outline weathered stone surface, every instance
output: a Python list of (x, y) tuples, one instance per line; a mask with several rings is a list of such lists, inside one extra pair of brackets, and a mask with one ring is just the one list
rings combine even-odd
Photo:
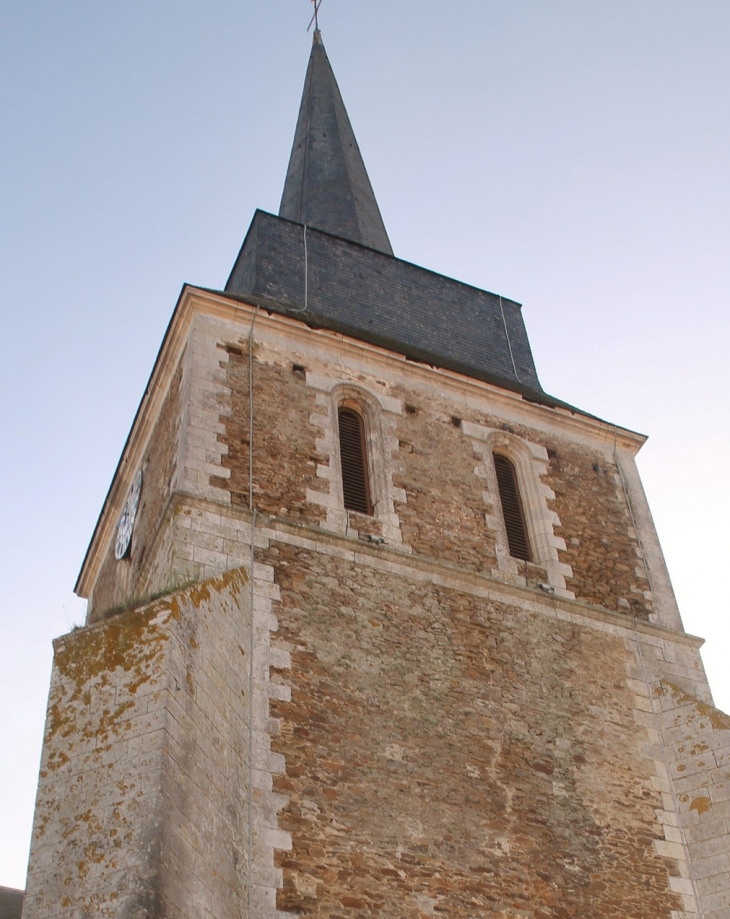
[[(316, 442), (319, 432), (308, 420), (315, 407), (315, 396), (302, 377), (292, 371), (293, 361), (275, 363), (256, 359), (254, 378), (255, 404), (254, 427), (254, 458), (256, 473), (254, 484), (255, 505), (264, 513), (315, 522), (322, 519), (322, 510), (306, 500), (306, 488), (318, 488), (316, 469), (328, 459), (317, 451)], [(230, 490), (232, 504), (247, 507), (249, 499), (249, 373), (248, 342), (244, 341), (237, 350), (227, 349), (227, 361), (224, 365), (227, 386), (231, 389), (230, 405), (225, 416), (221, 417), (226, 433), (218, 438), (229, 448), (222, 464), (230, 472), (230, 478), (213, 477), (212, 482), (218, 487)]]
[(405, 490), (406, 500), (397, 506), (404, 542), (412, 547), (414, 552), (429, 557), (440, 558), (470, 569), (490, 572), (496, 567), (495, 534), (488, 528), (485, 518), (486, 508), (482, 493), (485, 483), (474, 475), (477, 462), (472, 445), (462, 434), (458, 422), (460, 409), (441, 400), (425, 400), (417, 393), (403, 389), (399, 394), (408, 408), (398, 420), (399, 458), (402, 470), (395, 483)]
[[(198, 292), (200, 301), (175, 354), (189, 354), (157, 417), (146, 419), (144, 446), (135, 447), (154, 486), (138, 522), (131, 560), (115, 567), (99, 537), (95, 546), (92, 620), (127, 594), (142, 596), (168, 584), (218, 577), (255, 559), (252, 596), (184, 605), (182, 619), (162, 623), (159, 664), (187, 693), (132, 692), (146, 640), (124, 658), (133, 668), (101, 667), (90, 709), (63, 668), (63, 650), (137, 621), (132, 611), (62, 640), (51, 704), (60, 699), (69, 734), (48, 734), (31, 866), (35, 901), (49, 905), (61, 880), (124, 918), (101, 897), (160, 894), (166, 919), (233, 915), (275, 919), (297, 914), (333, 919), (369, 915), (424, 917), (691, 919), (728, 919), (730, 743), (725, 716), (713, 709), (695, 640), (684, 634), (633, 460), (642, 438), (364, 345), (241, 305)], [(335, 417), (342, 399), (363, 409), (376, 511), (372, 517), (344, 511), (341, 490)], [(509, 557), (491, 456), (498, 447), (515, 460), (536, 561), (528, 564)], [(112, 806), (131, 826), (114, 871), (96, 865), (80, 878), (85, 851), (104, 854)], [(249, 512), (249, 333), (254, 328), (254, 508)], [(147, 747), (123, 746), (103, 720), (130, 701), (113, 725), (146, 724)], [(114, 784), (122, 780), (145, 790), (140, 814)], [(69, 858), (57, 865), (52, 857), (69, 831)], [(253, 656), (235, 652), (253, 637)], [(51, 789), (69, 789), (62, 804)]]
[[(567, 574), (563, 583), (577, 599), (646, 619), (654, 611), (646, 565), (616, 464), (602, 439), (576, 441), (548, 408), (549, 429), (501, 415), (487, 397), (478, 411), (457, 389), (435, 393), (421, 384), (420, 374), (405, 374), (388, 381), (379, 369), (333, 364), (297, 342), (285, 346), (264, 340), (256, 344), (254, 358), (254, 495), (256, 507), (263, 513), (330, 528), (339, 513), (333, 441), (327, 439), (328, 410), (320, 379), (343, 382), (384, 406), (399, 405), (386, 440), (370, 460), (380, 466), (386, 458), (392, 469), (384, 488), (395, 496), (392, 513), (366, 517), (352, 512), (341, 530), (386, 538), (419, 555), (445, 560), (474, 571), (493, 575), (504, 569), (497, 557), (501, 513), (494, 483), (483, 478), (488, 456), (478, 457), (460, 422), (501, 431), (547, 452), (538, 487), (550, 495), (545, 508), (558, 522), (545, 521), (557, 550), (555, 557)], [(222, 496), (235, 506), (249, 505), (249, 369), (247, 328), (197, 321), (193, 331), (194, 359), (188, 369), (188, 390), (214, 385), (217, 391), (208, 415), (215, 420), (219, 450), (215, 457), (180, 403), (182, 361), (175, 376), (143, 461), (145, 482), (130, 560), (117, 563), (110, 545), (91, 599), (91, 618), (168, 585), (171, 547), (159, 530), (177, 476), (187, 488), (194, 468), (198, 490)], [(543, 559), (534, 565), (515, 565), (513, 571), (533, 583), (551, 581)], [(204, 558), (200, 547), (196, 574), (209, 577), (216, 560)]]
[(24, 919), (46, 919), (57, 916), (160, 917), (241, 917), (247, 900), (249, 851), (248, 817), (250, 696), (249, 692), (249, 577), (240, 569), (153, 604), (72, 633), (57, 641), (24, 911)]
[(180, 392), (183, 366), (181, 362), (173, 379), (159, 418), (152, 434), (141, 465), (144, 477), (138, 512), (133, 533), (132, 550), (128, 558), (118, 562), (114, 555), (114, 545), (110, 544), (90, 600), (91, 621), (109, 610), (129, 605), (144, 598), (144, 573), (149, 561), (149, 554), (165, 506), (170, 497), (176, 460), (181, 413)]
[(662, 663), (653, 668), (652, 693), (665, 744), (664, 752), (679, 810), (679, 822), (691, 862), (689, 867), (706, 919), (725, 919), (730, 909), (730, 717), (677, 683), (677, 678), (662, 677)]
[(292, 649), (292, 702), (272, 702), (272, 711), (282, 720), (272, 747), (283, 755), (288, 769), (274, 786), (292, 799), (279, 821), (292, 835), (293, 851), (278, 855), (285, 874), (278, 907), (305, 915), (493, 916), (632, 916), (669, 918), (682, 902), (669, 888), (667, 862), (653, 848), (662, 835), (655, 816), (663, 801), (652, 785), (655, 764), (642, 752), (643, 732), (637, 732), (626, 674), (631, 659), (620, 639), (567, 624), (547, 621), (513, 606), (482, 601), (456, 591), (418, 585), (338, 559), (280, 546), (263, 555), (273, 566), (281, 586), (280, 635)]
[[(545, 448), (548, 461), (541, 482), (554, 493), (546, 504), (560, 521), (553, 529), (562, 546), (557, 558), (573, 571), (565, 582), (577, 599), (646, 619), (653, 608), (641, 550), (615, 464), (600, 441), (592, 447), (572, 442), (557, 424), (551, 437), (528, 424), (508, 424), (497, 413), (478, 411), (457, 399), (382, 380), (374, 374), (357, 373), (341, 368), (341, 378), (398, 401), (405, 409), (397, 418), (394, 487), (402, 490), (405, 499), (395, 504), (403, 545), (420, 555), (446, 560), (469, 569), (491, 574), (496, 568), (494, 507), (498, 508), (498, 494), (485, 495), (486, 481), (475, 473), (480, 463), (460, 424), (462, 420), (499, 430), (507, 428), (512, 435)], [(254, 356), (254, 492), (257, 507), (263, 512), (296, 520), (325, 524), (322, 506), (307, 500), (307, 491), (322, 491), (316, 467), (332, 465), (317, 443), (322, 431), (313, 421), (314, 396), (302, 373), (293, 371), (307, 359), (300, 353), (260, 347)], [(229, 352), (225, 364), (226, 384), (231, 390), (230, 406), (220, 419), (226, 430), (220, 437), (228, 449), (223, 463), (231, 478), (212, 477), (211, 484), (230, 491), (233, 504), (248, 504), (249, 368), (246, 339)], [(351, 514), (353, 527), (359, 532), (383, 535), (377, 519)], [(547, 580), (545, 569), (537, 565), (527, 571), (528, 581)], [(315, 374), (320, 367), (309, 358), (307, 370)]]
[(560, 443), (547, 445), (551, 457), (546, 481), (555, 493), (554, 507), (562, 523), (555, 531), (565, 539), (566, 547), (560, 558), (572, 567), (573, 576), (566, 579), (575, 596), (600, 606), (646, 619), (654, 608), (646, 595), (649, 585), (638, 542), (615, 462), (580, 446)]

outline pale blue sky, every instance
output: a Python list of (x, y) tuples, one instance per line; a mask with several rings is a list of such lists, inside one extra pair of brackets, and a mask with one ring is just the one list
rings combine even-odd
[[(371, 0), (367, 3), (323, 0), (322, 30), (397, 256), (521, 301), (540, 377), (547, 391), (602, 417), (652, 436), (638, 459), (688, 630), (709, 639), (703, 653), (718, 704), (730, 711), (728, 536), (730, 221), (730, 5), (724, 0), (539, 0)], [(84, 616), (71, 588), (181, 284), (222, 287), (256, 207), (277, 211), (309, 52), (308, 0), (211, 0), (33, 1), (0, 6), (0, 322), (6, 357), (0, 366), (3, 591), (0, 606), (0, 885), (23, 886), (53, 639)]]

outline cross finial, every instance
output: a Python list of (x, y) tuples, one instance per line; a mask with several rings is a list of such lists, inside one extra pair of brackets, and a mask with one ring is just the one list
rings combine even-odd
[(314, 13), (308, 27), (308, 33), (314, 23), (315, 26), (315, 32), (319, 32), (318, 15), (319, 9), (323, 1), (324, 0), (310, 0), (314, 5)]

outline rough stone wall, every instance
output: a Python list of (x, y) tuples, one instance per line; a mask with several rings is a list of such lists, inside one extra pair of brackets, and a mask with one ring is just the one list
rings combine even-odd
[(165, 506), (170, 497), (177, 458), (181, 411), (180, 389), (182, 380), (183, 360), (181, 360), (173, 379), (141, 464), (144, 471), (143, 485), (133, 534), (131, 555), (120, 562), (114, 557), (114, 543), (109, 546), (89, 601), (89, 621), (93, 622), (107, 610), (131, 604), (143, 598), (146, 588), (146, 568), (155, 561), (149, 557)]
[(565, 580), (577, 598), (613, 610), (646, 619), (653, 610), (646, 569), (615, 463), (587, 448), (576, 445), (561, 444), (551, 451), (551, 459), (547, 480), (555, 493), (554, 505), (562, 524), (556, 531), (564, 537), (567, 546), (561, 558), (573, 569), (573, 576)]
[(572, 568), (572, 576), (566, 577), (566, 584), (577, 599), (609, 609), (646, 619), (653, 611), (646, 570), (641, 557), (641, 551), (617, 468), (610, 453), (611, 444), (600, 443), (590, 446), (561, 431), (558, 423), (552, 436), (534, 426), (506, 421), (498, 415), (469, 409), (463, 419), (489, 427), (505, 429), (514, 436), (546, 448), (549, 461), (544, 483), (555, 493), (547, 506), (557, 514), (560, 521), (553, 531), (564, 540), (565, 546), (558, 552), (560, 561)]
[(472, 446), (461, 434), (458, 415), (454, 406), (436, 405), (413, 394), (404, 393), (406, 409), (399, 421), (397, 432), (400, 442), (399, 458), (403, 472), (396, 478), (396, 484), (405, 490), (406, 501), (395, 506), (400, 518), (403, 540), (416, 554), (443, 559), (475, 571), (491, 572), (496, 566), (495, 536), (486, 525), (482, 482), (475, 477), (474, 470), (477, 463)]
[(642, 752), (649, 735), (635, 724), (636, 698), (626, 677), (634, 659), (620, 636), (533, 614), (517, 605), (487, 600), (433, 583), (423, 584), (381, 570), (289, 545), (275, 544), (260, 556), (274, 568), (281, 590), (279, 637), (291, 648), (291, 702), (272, 702), (272, 712), (281, 722), (273, 747), (286, 761), (286, 774), (276, 778), (275, 789), (291, 798), (279, 824), (292, 835), (292, 850), (278, 855), (285, 876), (278, 907), (306, 916), (373, 915), (421, 917), (430, 915), (516, 917), (670, 917), (683, 906), (680, 895), (670, 889), (669, 872), (678, 873), (675, 860), (656, 850), (664, 837), (656, 816), (662, 805), (654, 761)]
[[(672, 776), (671, 726), (660, 721), (668, 684), (692, 694), (704, 714), (710, 698), (692, 640), (642, 633), (640, 656), (633, 631), (581, 617), (579, 603), (550, 611), (540, 593), (503, 587), (500, 601), (491, 594), (494, 581), (344, 538), (259, 517), (254, 537), (259, 560), (255, 604), (270, 619), (273, 600), (280, 626), (276, 647), (264, 651), (257, 665), (255, 714), (261, 724), (261, 804), (256, 813), (256, 846), (265, 834), (268, 845), (256, 854), (258, 913), (273, 916), (278, 909), (326, 917), (373, 908), (402, 915), (469, 915), (475, 908), (499, 917), (588, 915), (598, 902), (603, 916), (695, 918), (698, 894), (710, 903), (722, 902), (727, 850), (723, 762), (708, 781), (702, 738), (686, 748), (698, 794), (675, 789)], [(239, 563), (251, 545), (250, 520), (235, 507), (219, 508), (192, 499), (175, 507), (175, 557), (211, 574)], [(679, 763), (694, 729), (691, 707), (675, 754)], [(180, 760), (170, 768), (186, 782), (193, 764)], [(193, 855), (180, 876), (201, 873)], [(709, 818), (702, 798), (718, 802)], [(711, 741), (722, 757), (724, 735)], [(535, 865), (535, 876), (523, 879), (526, 864)], [(630, 864), (628, 891), (621, 873)], [(728, 919), (717, 909), (710, 919)]]
[(690, 872), (703, 909), (703, 919), (728, 919), (730, 915), (730, 717), (666, 679), (654, 690), (661, 700), (663, 736), (669, 745), (669, 767), (678, 801), (682, 825), (691, 861)]
[(714, 707), (699, 656), (697, 651), (644, 637), (637, 649), (635, 674), (646, 686), (646, 709), (654, 729), (652, 751), (662, 775), (659, 785), (664, 801), (664, 812), (659, 819), (665, 824), (667, 853), (677, 858), (681, 873), (674, 887), (685, 897), (687, 914), (693, 916), (700, 911), (703, 919), (728, 919), (730, 915), (730, 717)]
[(168, 608), (158, 605), (152, 609), (126, 613), (100, 625), (76, 631), (56, 642), (55, 654), (30, 857), (24, 915), (28, 919), (72, 915), (129, 916), (144, 908), (153, 915), (159, 904), (159, 879), (158, 875), (162, 764), (166, 720), (163, 694), (169, 693), (165, 677), (169, 654)]
[[(282, 765), (268, 750), (268, 697), (288, 698), (288, 690), (268, 684), (268, 664), (286, 667), (286, 655), (272, 655), (270, 644), (272, 586), (269, 572), (257, 568), (255, 612), (253, 736), (249, 735), (251, 696), (249, 691), (250, 635), (249, 577), (239, 569), (138, 610), (123, 613), (59, 639), (56, 649), (24, 911), (24, 919), (99, 916), (140, 919), (144, 916), (171, 919), (238, 919), (246, 912), (249, 893), (249, 781), (254, 785), (252, 903), (257, 915), (268, 916), (279, 878), (274, 866), (273, 845), (289, 843), (276, 826), (277, 798), (271, 793), (272, 773)], [(254, 759), (249, 771), (249, 738)]]
[[(317, 466), (327, 459), (317, 451), (316, 440), (319, 432), (308, 421), (315, 407), (315, 394), (309, 390), (303, 377), (294, 373), (292, 360), (285, 363), (258, 359), (255, 348), (254, 390), (255, 394), (254, 447), (255, 480), (254, 493), (256, 507), (262, 512), (310, 522), (319, 522), (323, 516), (322, 510), (308, 502), (306, 496), (307, 489), (318, 485), (316, 476)], [(231, 389), (230, 402), (220, 420), (225, 426), (225, 434), (218, 437), (228, 448), (221, 465), (231, 473), (229, 478), (212, 477), (211, 483), (230, 492), (232, 505), (247, 507), (249, 502), (249, 370), (248, 344), (246, 340), (239, 346), (224, 348), (228, 359), (224, 363), (226, 386)]]
[[(51, 707), (31, 865), (38, 918), (52, 915), (71, 885), (84, 909), (125, 917), (165, 896), (166, 919), (248, 914), (248, 842), (253, 853), (252, 917), (317, 916), (489, 916), (495, 919), (583, 919), (729, 919), (730, 725), (712, 706), (693, 638), (683, 636), (671, 595), (657, 619), (643, 555), (653, 525), (643, 505), (634, 531), (637, 480), (631, 438), (618, 447), (633, 503), (630, 512), (614, 460), (614, 431), (403, 362), (279, 325), (274, 330), (261, 312), (254, 355), (255, 528), (248, 512), (248, 316), (244, 323), (196, 315), (184, 378), (176, 378), (146, 456), (159, 495), (139, 515), (131, 564), (105, 561), (93, 599), (97, 612), (130, 595), (121, 571), (136, 572), (137, 588), (218, 577), (248, 562), (252, 539), (255, 544), (253, 698), (245, 681), (246, 605), (225, 580), (186, 591), (178, 619), (165, 604), (116, 617), (65, 638), (59, 647), (51, 705), (63, 700), (64, 732), (55, 729)], [(390, 502), (381, 519), (341, 522), (327, 427), (339, 384), (370, 394), (370, 409), (388, 416), (379, 448), (389, 471), (381, 490)], [(505, 566), (496, 492), (488, 471), (492, 432), (524, 442), (544, 513), (545, 537), (553, 556), (547, 566)], [(254, 806), (248, 832), (247, 716), (239, 700), (251, 699)], [(564, 591), (547, 596), (537, 582), (554, 577), (564, 577)], [(118, 818), (127, 822), (120, 852), (110, 833)], [(75, 671), (63, 663), (67, 645), (80, 651)], [(120, 785), (139, 778), (140, 801)], [(119, 862), (96, 861), (82, 879), (80, 866), (101, 855)], [(367, 533), (387, 540), (385, 548), (364, 544)], [(651, 616), (678, 634), (640, 623)], [(116, 891), (130, 907), (102, 900)], [(646, 556), (663, 566), (657, 543)]]
[[(311, 496), (322, 491), (321, 471), (330, 461), (319, 445), (313, 394), (303, 374), (293, 372), (294, 365), (306, 364), (305, 375), (325, 373), (332, 378), (359, 385), (404, 405), (394, 431), (400, 443), (393, 455), (393, 488), (406, 499), (394, 502), (402, 548), (422, 556), (441, 558), (472, 571), (493, 574), (497, 570), (493, 513), (498, 496), (484, 494), (485, 482), (476, 472), (480, 462), (459, 421), (501, 430), (546, 449), (550, 463), (541, 484), (555, 493), (546, 506), (561, 521), (554, 529), (560, 567), (573, 573), (565, 579), (566, 587), (577, 599), (644, 619), (652, 613), (652, 599), (641, 550), (608, 443), (596, 441), (593, 446), (571, 439), (556, 417), (552, 434), (498, 415), (497, 410), (477, 409), (456, 391), (444, 395), (364, 373), (331, 363), (326, 366), (304, 354), (257, 345), (254, 364), (255, 415), (254, 493), (256, 506), (261, 512), (327, 527), (326, 514)], [(230, 389), (230, 403), (220, 415), (223, 475), (212, 474), (209, 484), (227, 494), (234, 505), (247, 506), (249, 414), (247, 341), (224, 350), (225, 339), (220, 340), (226, 387)], [(370, 527), (361, 515), (353, 515), (355, 529), (378, 536), (383, 532), (376, 520)], [(526, 577), (534, 582), (546, 579), (544, 567), (530, 566)]]

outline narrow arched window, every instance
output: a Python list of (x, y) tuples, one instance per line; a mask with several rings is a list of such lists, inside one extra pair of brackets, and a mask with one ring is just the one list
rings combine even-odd
[(364, 422), (362, 417), (352, 409), (341, 406), (338, 410), (339, 437), (344, 505), (346, 509), (372, 516), (373, 510), (370, 493)]
[(516, 470), (512, 462), (506, 457), (496, 453), (493, 457), (504, 520), (510, 553), (512, 557), (531, 562), (531, 554), (524, 513), (518, 485)]

